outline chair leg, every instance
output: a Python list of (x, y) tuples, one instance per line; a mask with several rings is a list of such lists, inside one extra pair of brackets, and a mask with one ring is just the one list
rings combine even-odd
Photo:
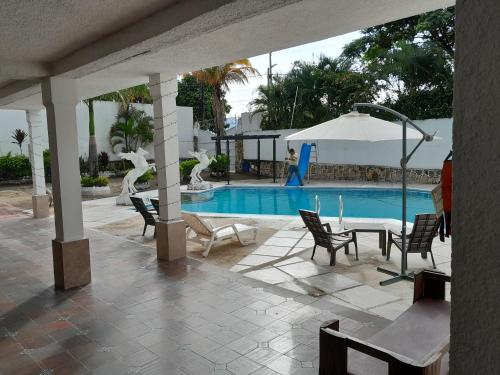
[(212, 239), (207, 243), (206, 248), (204, 252), (201, 254), (205, 257), (207, 257), (213, 244), (213, 239)]
[(355, 253), (357, 262), (359, 260), (358, 256), (358, 252), (357, 237), (355, 232), (353, 232), (353, 240), (355, 248)]
[(344, 246), (345, 250), (345, 254), (348, 255), (349, 253), (349, 244), (347, 244)]
[(315, 254), (316, 246), (318, 245), (315, 244), (313, 248), (311, 259), (312, 261), (313, 259)]
[(145, 222), (144, 226), (142, 236), (144, 236), (147, 228), (147, 224)]
[(387, 246), (386, 253), (387, 257), (386, 255), (386, 260), (389, 260), (390, 259), (390, 255), (391, 251), (392, 242), (393, 241), (389, 240)]
[(382, 252), (382, 256), (386, 256), (387, 255), (386, 248), (387, 244), (386, 237), (386, 231), (385, 231), (381, 233), (382, 239), (381, 238)]
[(154, 233), (153, 237), (156, 238), (156, 225), (154, 228)]
[(432, 251), (433, 250), (429, 250), (429, 252), (430, 252), (433, 265), (433, 268), (436, 269), (436, 266), (434, 258)]
[(330, 266), (335, 266), (336, 264), (336, 251), (332, 249), (330, 249)]

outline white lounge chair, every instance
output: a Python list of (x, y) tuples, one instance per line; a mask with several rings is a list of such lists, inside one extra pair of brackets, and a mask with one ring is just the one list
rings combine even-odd
[[(242, 224), (230, 224), (215, 228), (214, 228), (207, 222), (194, 213), (182, 212), (183, 220), (188, 224), (189, 228), (187, 235), (187, 239), (201, 244), (205, 247), (205, 251), (202, 253), (204, 257), (207, 257), (212, 246), (226, 239), (236, 238), (242, 245), (247, 245), (255, 242), (257, 231), (256, 227), (249, 226)], [(196, 235), (195, 237), (189, 237), (192, 230)]]

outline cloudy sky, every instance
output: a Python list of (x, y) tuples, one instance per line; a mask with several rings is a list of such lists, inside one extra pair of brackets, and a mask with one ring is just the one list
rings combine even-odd
[[(291, 68), (293, 62), (298, 60), (311, 61), (317, 61), (320, 55), (324, 54), (330, 57), (335, 57), (339, 56), (344, 45), (361, 36), (360, 32), (354, 32), (299, 46), (272, 52), (272, 63), (277, 65), (273, 69), (273, 73), (287, 73)], [(256, 90), (258, 86), (267, 83), (267, 69), (269, 65), (269, 54), (249, 58), (252, 64), (263, 76), (251, 78), (247, 85), (233, 85), (226, 97), (232, 108), (230, 113), (227, 117), (241, 116), (240, 114), (249, 110), (249, 102), (256, 97)]]

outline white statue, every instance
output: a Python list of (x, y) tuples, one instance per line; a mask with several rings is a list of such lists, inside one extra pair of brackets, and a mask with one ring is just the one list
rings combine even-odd
[(116, 203), (119, 205), (130, 205), (131, 203), (129, 198), (129, 194), (135, 194), (137, 190), (134, 185), (135, 181), (147, 171), (152, 168), (154, 171), (155, 165), (153, 164), (149, 164), (144, 156), (149, 154), (144, 149), (140, 148), (135, 152), (121, 153), (117, 155), (124, 159), (129, 160), (134, 164), (134, 168), (127, 173), (123, 180), (122, 185), (122, 191), (119, 197), (117, 197)]
[(202, 190), (209, 189), (212, 187), (210, 183), (205, 182), (201, 176), (201, 172), (208, 167), (215, 158), (213, 156), (209, 158), (206, 153), (206, 150), (201, 149), (199, 152), (189, 152), (191, 156), (192, 156), (200, 162), (194, 166), (191, 172), (190, 176), (191, 178), (189, 186), (188, 184), (188, 189), (193, 190)]

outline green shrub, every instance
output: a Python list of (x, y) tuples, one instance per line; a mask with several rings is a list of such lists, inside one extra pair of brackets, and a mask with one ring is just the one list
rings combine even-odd
[(99, 170), (103, 171), (107, 170), (109, 163), (109, 156), (107, 152), (103, 151), (98, 154), (98, 164)]
[(88, 164), (88, 160), (86, 160), (81, 156), (80, 155), (79, 160), (80, 173), (88, 173), (89, 171)]
[(148, 170), (136, 180), (136, 183), (142, 184), (147, 183), (154, 178), (154, 174), (152, 170), (150, 169)]
[(24, 155), (13, 155), (12, 156), (10, 152), (5, 155), (0, 157), (0, 178), (5, 179), (17, 179), (31, 176), (31, 165), (28, 157)]
[(82, 176), (81, 179), (81, 186), (86, 187), (94, 187), (92, 186), (101, 187), (106, 186), (110, 183), (109, 182), (108, 178), (104, 176), (99, 176), (95, 178), (90, 176)]
[(179, 164), (180, 174), (183, 180), (184, 180), (188, 179), (194, 166), (198, 164), (199, 162), (198, 160), (194, 159), (189, 159), (183, 161)]
[(226, 172), (229, 165), (229, 159), (226, 154), (221, 154), (217, 156), (216, 156), (209, 166), (210, 171), (213, 172)]

